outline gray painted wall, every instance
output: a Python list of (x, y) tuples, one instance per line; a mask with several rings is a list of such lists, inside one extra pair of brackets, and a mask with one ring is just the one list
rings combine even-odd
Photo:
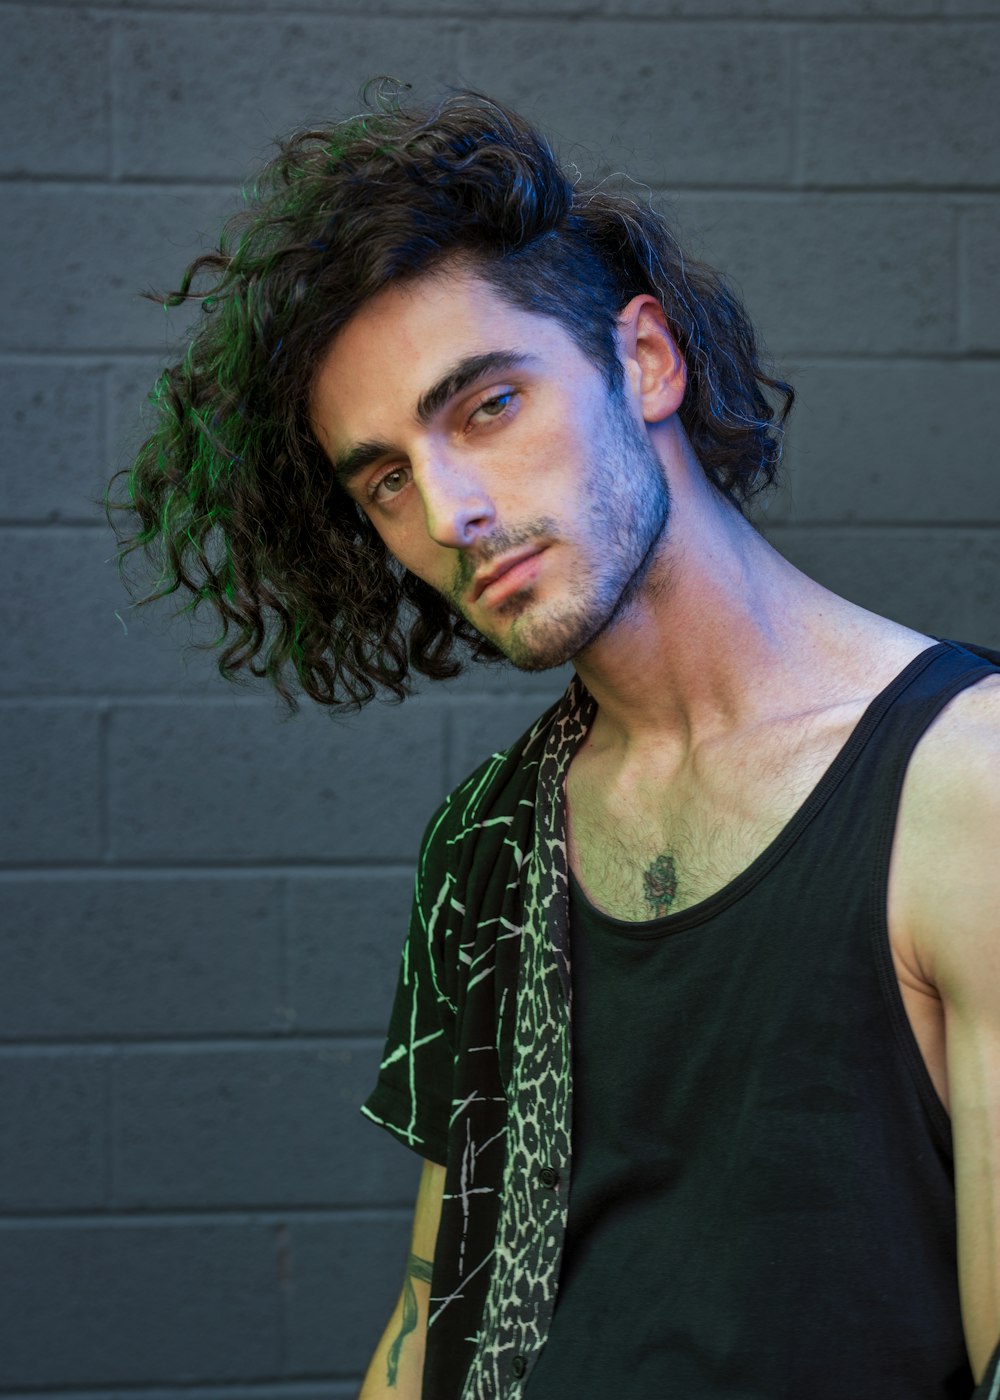
[(1000, 646), (1000, 496), (996, 424), (1000, 330), (1000, 3), (978, 0), (500, 0), (485, 19), (475, 0), (243, 0), (14, 4), (0, 2), (5, 50), (0, 105), (4, 258), (0, 504), (3, 917), (0, 952), (0, 1393), (100, 1397), (352, 1397), (399, 1286), (419, 1162), (357, 1114), (374, 1078), (406, 923), (418, 838), (434, 805), (490, 751), (511, 742), (566, 685), (569, 669), (538, 678), (483, 673), (337, 724), (313, 710), (284, 725), (269, 692), (233, 693), (204, 655), (181, 652), (187, 626), (130, 613), (114, 572), (111, 533), (90, 503), (136, 440), (145, 392), (183, 327), (136, 293), (167, 284), (214, 234), (274, 135), (310, 119), (356, 111), (364, 78), (391, 71), (425, 90), (442, 81), (480, 86), (542, 120), (570, 159), (634, 173), (668, 196), (691, 246), (737, 282), (768, 346), (800, 392), (786, 451), (790, 486), (763, 518), (768, 538), (800, 567), (855, 602), (929, 632)]

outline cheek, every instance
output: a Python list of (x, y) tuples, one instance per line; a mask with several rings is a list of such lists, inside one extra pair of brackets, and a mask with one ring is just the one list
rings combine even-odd
[(390, 554), (404, 567), (424, 581), (439, 589), (448, 585), (454, 565), (453, 552), (442, 547), (427, 532), (422, 508), (414, 512), (414, 517), (396, 525), (389, 523), (376, 528)]
[(514, 458), (506, 463), (510, 480), (519, 486), (528, 486), (534, 491), (544, 490), (547, 483), (559, 484), (560, 489), (565, 489), (567, 478), (576, 477), (578, 467), (586, 453), (586, 435), (580, 431), (579, 423), (568, 414), (563, 416), (553, 415), (537, 425)]

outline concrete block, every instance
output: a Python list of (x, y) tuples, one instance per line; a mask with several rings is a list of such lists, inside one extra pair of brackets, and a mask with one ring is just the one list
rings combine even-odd
[[(679, 18), (704, 19), (840, 19), (853, 16), (865, 17), (894, 16), (910, 17), (948, 13), (963, 14), (996, 13), (997, 0), (544, 0), (538, 15), (560, 15), (571, 18), (602, 14), (653, 15), (656, 19)], [(375, 0), (365, 13), (423, 16), (430, 14), (469, 14), (466, 0)], [(322, 0), (257, 0), (256, 9), (267, 14), (326, 12), (330, 6)], [(523, 0), (495, 0), (490, 9), (492, 15), (522, 18), (526, 12)], [(163, 0), (105, 0), (104, 9), (144, 10), (161, 8)], [(199, 10), (226, 14), (246, 7), (246, 0), (202, 0)], [(57, 0), (62, 4), (72, 4), (75, 0)]]
[(361, 1115), (360, 1106), (374, 1087), (385, 1040), (287, 1043), (219, 1050), (202, 1046), (179, 1047), (176, 1051), (129, 1049), (116, 1062), (113, 1158), (116, 1208), (334, 1206), (368, 1204), (402, 1204), (409, 1200), (413, 1154)]
[(389, 73), (415, 84), (417, 91), (454, 79), (454, 39), (441, 22), (418, 18), (392, 21), (326, 13), (320, 16), (303, 15), (290, 20), (245, 14), (236, 27), (224, 16), (197, 14), (135, 16), (121, 22), (120, 102), (116, 132), (117, 166), (124, 175), (242, 179), (269, 157), (274, 137), (300, 127), (329, 123), (361, 109), (360, 89), (367, 77)]
[(187, 873), (168, 876), (110, 871), (66, 878), (9, 882), (3, 890), (5, 936), (0, 941), (0, 1038), (14, 1041), (66, 1037), (78, 1038), (159, 1037), (268, 1033), (288, 1022), (281, 982), (282, 881), (242, 874), (231, 877)]
[(3, 742), (0, 752), (0, 864), (96, 860), (102, 855), (98, 734), (99, 717), (93, 708), (36, 704), (0, 706)]
[(993, 353), (1000, 351), (1000, 207), (993, 204), (962, 209), (960, 213), (960, 300), (963, 349)]
[(4, 5), (5, 82), (0, 87), (0, 176), (96, 175), (108, 172), (110, 151), (109, 19), (99, 14), (26, 5)]
[(5, 315), (0, 323), (0, 351), (146, 351), (164, 356), (183, 338), (199, 313), (186, 306), (169, 313), (141, 296), (147, 288), (167, 292), (176, 287), (187, 263), (216, 240), (224, 218), (236, 207), (235, 191), (209, 187), (160, 189), (142, 186), (46, 186), (12, 184), (6, 188), (0, 210), (0, 234), (9, 264), (19, 270), (6, 289)]
[(104, 488), (107, 478), (103, 430), (104, 372), (93, 364), (74, 365), (37, 361), (4, 365), (2, 396), (4, 407), (0, 420), (0, 516), (15, 520), (93, 520), (93, 500)]
[(108, 400), (108, 461), (111, 467), (130, 468), (135, 454), (154, 424), (155, 416), (149, 398), (159, 374), (172, 361), (173, 357), (136, 356), (112, 361), (108, 366), (109, 391)]
[[(469, 14), (467, 0), (373, 0), (365, 9), (365, 16), (396, 15), (419, 19), (432, 15)], [(307, 15), (318, 12), (328, 15), (331, 7), (328, 0), (256, 0), (255, 11), (270, 16), (278, 16), (290, 13)], [(600, 0), (545, 0), (545, 13), (573, 15), (597, 10)], [(200, 11), (224, 14), (246, 9), (246, 0), (204, 0), (198, 7)], [(162, 0), (107, 0), (107, 5), (138, 11), (162, 8)], [(509, 10), (515, 13), (523, 13), (523, 0), (497, 0), (491, 9), (500, 13)], [(409, 82), (414, 80), (404, 74)]]
[(607, 13), (614, 14), (648, 15), (660, 19), (681, 18), (722, 20), (726, 18), (752, 20), (783, 19), (794, 20), (833, 19), (838, 20), (853, 17), (937, 15), (941, 0), (606, 0)]
[(931, 636), (1000, 648), (1000, 529), (863, 528), (804, 528), (773, 526), (766, 533), (774, 547), (800, 569), (832, 591), (872, 611)]
[(181, 1383), (272, 1378), (280, 1372), (276, 1227), (250, 1221), (214, 1222), (197, 1220), (147, 1226), (117, 1219), (101, 1225), (86, 1221), (61, 1225), (6, 1224), (0, 1227), (0, 1294), (6, 1301), (0, 1313), (0, 1386), (6, 1388)]
[[(90, 526), (21, 528), (7, 531), (0, 566), (0, 627), (10, 650), (0, 678), (0, 694), (87, 695), (169, 693), (203, 694), (235, 703), (235, 696), (218, 675), (215, 656), (186, 650), (193, 640), (207, 640), (213, 633), (205, 616), (193, 627), (188, 619), (169, 620), (167, 608), (177, 606), (176, 599), (137, 610), (115, 567), (116, 540), (107, 523)], [(127, 568), (139, 597), (154, 585), (155, 572), (144, 577), (133, 559)]]
[(680, 26), (576, 21), (570, 40), (564, 23), (522, 18), (503, 21), (478, 21), (464, 29), (460, 65), (461, 81), (500, 98), (541, 124), (563, 157), (600, 176), (625, 169), (635, 180), (656, 184), (770, 183), (788, 178), (791, 158), (787, 36), (780, 32), (690, 24)]
[(107, 1116), (107, 1055), (76, 1050), (64, 1051), (39, 1050), (28, 1053), (0, 1054), (0, 1211), (45, 1211), (99, 1209), (106, 1204), (108, 1185), (106, 1170)]
[(1000, 0), (943, 0), (943, 11), (946, 15), (958, 17), (963, 16), (995, 16), (1000, 15)]
[[(289, 1229), (288, 1367), (291, 1374), (341, 1374), (352, 1371), (364, 1374), (393, 1309), (403, 1283), (412, 1225), (412, 1209), (393, 1215), (292, 1222)], [(415, 1200), (421, 1162), (410, 1153)]]
[(787, 486), (768, 511), (769, 520), (790, 523), (1000, 523), (1000, 475), (996, 471), (993, 405), (1000, 396), (1000, 367), (992, 361), (870, 361), (851, 364), (843, 362), (800, 363), (790, 375), (799, 395), (791, 416), (786, 450)]
[(464, 674), (450, 681), (433, 682), (421, 680), (421, 684), (436, 700), (461, 705), (476, 697), (499, 699), (527, 696), (536, 697), (542, 710), (564, 690), (573, 673), (572, 664), (568, 663), (544, 672), (521, 672), (508, 662), (491, 665), (470, 664)]
[(444, 725), (441, 710), (419, 697), (399, 707), (373, 706), (359, 717), (331, 717), (311, 705), (287, 723), (269, 706), (248, 703), (237, 705), (164, 704), (120, 707), (111, 716), (109, 773), (112, 846), (116, 859), (226, 861), (295, 860), (407, 862), (415, 858), (426, 819), (444, 794)]
[[(0, 567), (0, 624), (11, 651), (0, 678), (0, 694), (184, 696), (236, 707), (263, 701), (272, 706), (277, 702), (270, 682), (251, 678), (248, 687), (222, 679), (218, 671), (219, 616), (204, 605), (197, 619), (179, 614), (190, 594), (180, 592), (142, 606), (136, 603), (157, 590), (160, 580), (157, 563), (137, 551), (125, 560), (125, 580), (120, 579), (115, 561), (118, 548), (115, 534), (95, 508), (93, 525), (8, 530)], [(536, 679), (507, 668), (476, 668), (465, 683), (491, 694), (543, 694), (556, 686), (549, 673)], [(437, 707), (438, 697), (463, 694), (453, 683), (435, 682), (414, 674), (415, 689), (404, 724), (404, 735), (416, 725), (417, 703)], [(116, 515), (116, 528), (124, 534), (137, 528), (133, 516)], [(348, 719), (336, 720), (335, 731)], [(303, 697), (304, 708), (314, 706)]]
[(554, 695), (551, 700), (540, 704), (531, 695), (508, 700), (481, 699), (452, 712), (451, 777), (450, 789), (458, 785), (493, 753), (502, 752), (523, 735), (558, 696)]
[(330, 1031), (385, 1035), (397, 979), (399, 960), (408, 925), (413, 889), (413, 871), (396, 872), (368, 870), (331, 876), (303, 874), (290, 878), (288, 949), (290, 985), (290, 1014), (295, 1031)]
[(798, 91), (801, 95), (800, 136), (803, 178), (812, 183), (891, 186), (994, 185), (1000, 180), (1000, 106), (995, 99), (1000, 82), (1000, 35), (992, 25), (949, 22), (914, 25), (825, 25), (801, 32)]
[(957, 349), (954, 274), (955, 244), (952, 212), (930, 197), (883, 199), (869, 196), (707, 197), (681, 193), (671, 204), (682, 242), (689, 254), (713, 265), (740, 294), (767, 348), (779, 360), (798, 353), (941, 354)]

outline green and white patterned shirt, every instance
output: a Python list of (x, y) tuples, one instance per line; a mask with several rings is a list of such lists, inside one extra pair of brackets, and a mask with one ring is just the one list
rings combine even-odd
[(573, 754), (592, 722), (597, 705), (577, 676), (564, 693), (513, 746), (487, 759), (447, 798), (431, 818), (422, 841), (411, 918), (379, 1081), (361, 1111), (424, 1157), (448, 1167), (432, 1284), (424, 1389), (426, 1396), (515, 1400), (551, 1321), (568, 1210), (570, 1097), (567, 860), (563, 782)]

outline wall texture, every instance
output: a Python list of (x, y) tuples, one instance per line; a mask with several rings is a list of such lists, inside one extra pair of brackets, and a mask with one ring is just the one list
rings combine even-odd
[(318, 117), (355, 112), (365, 77), (393, 72), (425, 92), (444, 82), (479, 86), (536, 116), (581, 167), (630, 171), (666, 197), (692, 247), (735, 280), (780, 367), (800, 391), (786, 453), (789, 484), (761, 520), (766, 534), (794, 562), (840, 594), (927, 632), (1000, 646), (1000, 485), (996, 425), (1000, 336), (1000, 2), (993, 0), (500, 0), (487, 11), (473, 0), (240, 0), (10, 4), (0, 0), (3, 315), (0, 319), (0, 612), (2, 616), (0, 823), (0, 1394), (69, 1397), (352, 1397), (399, 1286), (419, 1162), (357, 1114), (375, 1075), (406, 921), (419, 834), (436, 803), (491, 750), (509, 744), (566, 685), (569, 669), (541, 677), (483, 672), (345, 722), (306, 710), (287, 725), (267, 692), (232, 692), (205, 656), (182, 651), (188, 626), (130, 612), (111, 563), (113, 539), (93, 501), (136, 440), (145, 392), (183, 327), (136, 293), (167, 284), (212, 237), (275, 134)]

